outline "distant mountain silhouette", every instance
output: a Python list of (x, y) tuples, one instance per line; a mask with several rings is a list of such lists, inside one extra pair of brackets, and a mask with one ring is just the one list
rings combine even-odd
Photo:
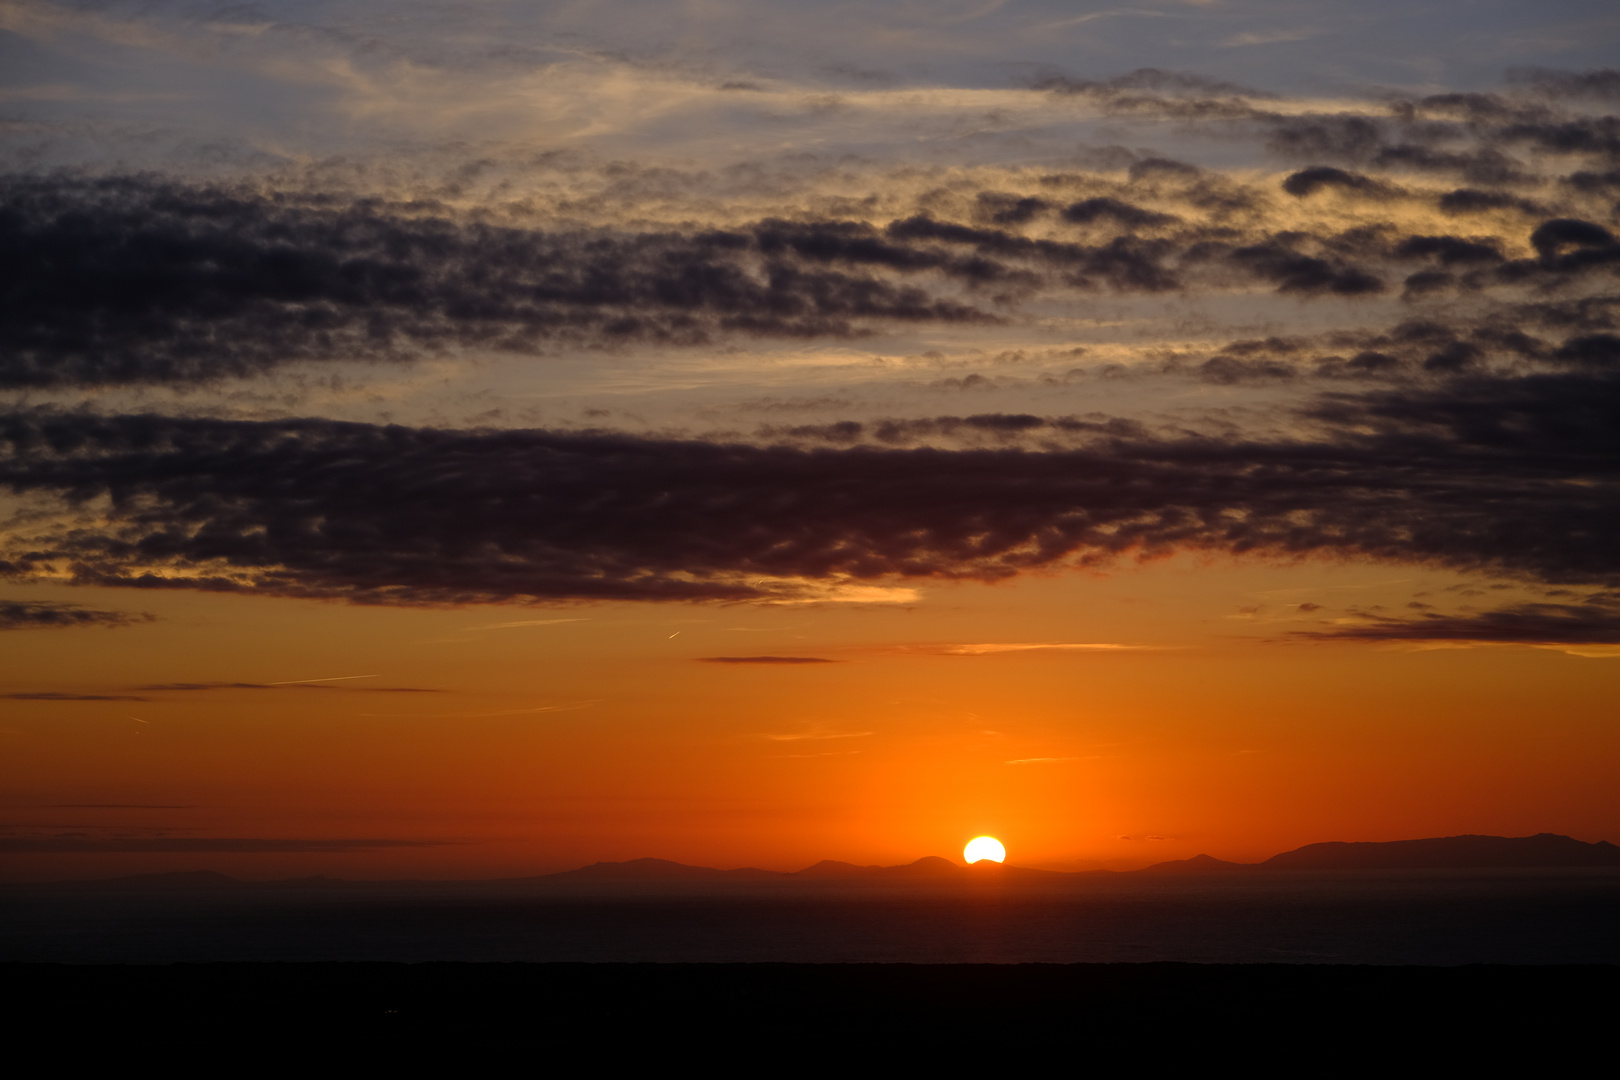
[(947, 859), (935, 856), (926, 856), (908, 864), (892, 866), (862, 866), (834, 860), (824, 860), (791, 875), (796, 878), (819, 879), (936, 879), (963, 875), (964, 867)]
[(1512, 838), (1476, 835), (1383, 842), (1319, 842), (1274, 856), (1257, 866), (1269, 869), (1425, 869), (1581, 867), (1620, 866), (1620, 848), (1607, 842), (1586, 843), (1559, 834), (1543, 833), (1532, 836)]
[(1219, 873), (1250, 870), (1257, 864), (1236, 863), (1218, 859), (1206, 854), (1201, 854), (1190, 858), (1158, 863), (1136, 871), (1126, 871), (1132, 873), (1157, 874), (1194, 874)]
[(575, 879), (609, 881), (664, 881), (778, 879), (790, 876), (779, 872), (750, 868), (727, 870), (688, 865), (656, 858), (641, 858), (624, 862), (600, 862), (577, 869), (546, 876), (552, 879)]
[(1240, 873), (1265, 870), (1483, 869), (1534, 868), (1620, 867), (1620, 848), (1605, 841), (1587, 843), (1557, 834), (1546, 833), (1516, 838), (1476, 835), (1380, 842), (1320, 842), (1282, 853), (1259, 863), (1232, 863), (1204, 855), (1156, 864), (1129, 874)]
[[(1472, 835), (1384, 842), (1329, 842), (1309, 844), (1258, 863), (1233, 863), (1204, 854), (1129, 871), (1098, 870), (1075, 872), (1043, 870), (982, 861), (968, 866), (935, 855), (897, 866), (864, 866), (829, 859), (792, 873), (751, 868), (724, 870), (653, 858), (597, 863), (570, 871), (534, 877), (460, 883), (507, 887), (528, 887), (545, 883), (732, 882), (962, 883), (1014, 882), (1030, 884), (1122, 875), (1203, 875), (1305, 870), (1474, 869), (1620, 867), (1620, 847), (1605, 841), (1586, 843), (1563, 835), (1545, 833), (1518, 838)], [(54, 887), (151, 891), (204, 891), (231, 888), (323, 889), (369, 885), (412, 885), (429, 888), (456, 884), (443, 881), (357, 883), (323, 877), (245, 882), (211, 870), (136, 875), (87, 881), (46, 883)]]

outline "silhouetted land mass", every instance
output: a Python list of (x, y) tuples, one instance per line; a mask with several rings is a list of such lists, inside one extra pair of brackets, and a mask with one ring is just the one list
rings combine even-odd
[(480, 1055), (498, 1047), (536, 1064), (599, 1070), (640, 1058), (666, 1069), (677, 1058), (793, 1075), (811, 1062), (862, 1071), (875, 1063), (1039, 1065), (1032, 1052), (1058, 1053), (1099, 1067), (1197, 1059), (1206, 1066), (1211, 1047), (1224, 1046), (1289, 1062), (1322, 1059), (1455, 1067), (1488, 1054), (1498, 1066), (1512, 1050), (1535, 1055), (1536, 1072), (1574, 1071), (1573, 1049), (1607, 1028), (1620, 986), (1620, 968), (1597, 966), (1390, 967), (1251, 964), (498, 964), (278, 963), (132, 966), (0, 964), (0, 985), (13, 1029), (57, 1060), (80, 1060), (97, 1046), (125, 1061), (183, 1053), (195, 1061), (243, 1061), (296, 1055), (300, 1066), (341, 1062), (332, 1051), (360, 1053), (369, 1073), (385, 1061), (420, 1066), (424, 1053), (443, 1053), (462, 1071), (479, 1072)]
[(724, 871), (651, 858), (619, 863), (601, 863), (548, 877), (553, 879), (646, 880), (746, 879), (750, 880), (925, 881), (941, 882), (987, 880), (1049, 881), (1102, 874), (1212, 874), (1275, 870), (1473, 869), (1620, 867), (1620, 848), (1605, 841), (1588, 843), (1553, 833), (1514, 838), (1474, 835), (1387, 842), (1324, 842), (1282, 853), (1260, 863), (1236, 863), (1202, 854), (1186, 859), (1161, 862), (1136, 871), (1049, 871), (983, 861), (966, 867), (935, 855), (897, 866), (864, 866), (828, 859), (791, 874), (748, 868)]
[(1607, 867), (1620, 866), (1620, 848), (1605, 841), (1586, 843), (1559, 834), (1546, 833), (1516, 838), (1476, 835), (1384, 842), (1329, 842), (1312, 844), (1271, 857), (1258, 866), (1268, 869), (1417, 869)]
[(1127, 871), (1127, 873), (1160, 874), (1197, 874), (1222, 873), (1247, 870), (1258, 864), (1241, 864), (1218, 859), (1206, 854), (1202, 854), (1187, 859), (1167, 861), (1155, 864), (1137, 871)]
[(749, 880), (774, 879), (784, 877), (780, 873), (753, 868), (743, 868), (727, 870), (688, 865), (656, 858), (642, 858), (623, 862), (599, 862), (578, 869), (548, 876), (557, 879), (571, 879), (585, 881), (638, 881)]
[(822, 879), (852, 880), (873, 879), (904, 880), (932, 880), (949, 879), (962, 873), (963, 867), (946, 859), (935, 856), (926, 856), (908, 864), (893, 866), (863, 866), (835, 860), (824, 860), (798, 872), (785, 876), (807, 880)]
[(988, 884), (1047, 886), (1142, 877), (1252, 875), (1258, 872), (1324, 871), (1620, 868), (1620, 847), (1604, 841), (1586, 843), (1566, 836), (1548, 833), (1516, 838), (1471, 835), (1390, 842), (1330, 842), (1307, 845), (1257, 863), (1235, 863), (1203, 854), (1128, 871), (1101, 870), (1066, 872), (983, 862), (966, 866), (938, 856), (924, 857), (907, 864), (877, 867), (827, 859), (794, 873), (753, 868), (721, 869), (652, 858), (597, 863), (569, 871), (533, 877), (465, 882), (441, 881), (358, 882), (324, 876), (249, 882), (208, 870), (131, 875), (114, 878), (29, 885), (0, 885), (0, 889), (146, 893), (221, 892), (240, 889), (316, 892), (359, 888), (482, 889), (585, 888), (596, 886), (761, 886), (773, 888), (854, 886), (939, 887)]

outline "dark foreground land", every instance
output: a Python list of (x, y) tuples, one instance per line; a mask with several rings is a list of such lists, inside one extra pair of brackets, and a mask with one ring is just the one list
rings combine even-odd
[(1024, 1054), (1038, 1047), (1097, 1060), (1122, 1054), (1142, 1065), (1168, 1055), (1238, 1059), (1307, 1053), (1293, 1064), (1309, 1071), (1330, 1071), (1348, 1059), (1393, 1054), (1406, 1061), (1480, 1059), (1499, 1053), (1529, 1054), (1551, 1069), (1581, 1048), (1601, 1048), (1620, 993), (1620, 967), (1606, 965), (1437, 967), (1249, 964), (654, 964), (273, 963), (125, 966), (0, 964), (10, 1030), (79, 1049), (101, 1045), (131, 1056), (219, 1045), (234, 1056), (351, 1052), (386, 1057), (450, 1053), (469, 1065), (482, 1052), (521, 1052), (542, 1060), (579, 1054), (603, 1068), (630, 1058), (700, 1063), (764, 1052), (757, 1067), (779, 1072), (813, 1059), (842, 1058), (855, 1068), (871, 1053), (923, 1057)]

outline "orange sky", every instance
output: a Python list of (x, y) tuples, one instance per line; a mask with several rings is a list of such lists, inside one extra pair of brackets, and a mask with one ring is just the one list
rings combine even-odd
[[(824, 857), (886, 864), (959, 849), (974, 834), (1002, 837), (1016, 863), (1056, 868), (1125, 867), (1202, 852), (1247, 861), (1319, 839), (1379, 840), (1470, 832), (1517, 835), (1550, 829), (1596, 840), (1614, 832), (1616, 664), (1524, 646), (1437, 649), (1268, 641), (1218, 607), (1259, 584), (1325, 595), (1378, 579), (1364, 569), (1176, 564), (1114, 574), (931, 589), (916, 603), (893, 607), (576, 605), (517, 611), (414, 610), (172, 595), (153, 606), (163, 620), (114, 632), (13, 635), (11, 684), (144, 701), (8, 701), (3, 771), (9, 821), (37, 833), (140, 837), (394, 838), (437, 842), (406, 849), (284, 854), (47, 854), (7, 857), (7, 874), (28, 879), (212, 866), (245, 876), (510, 876), (648, 855), (701, 864), (795, 869)], [(332, 679), (321, 688), (142, 690), (164, 684)], [(831, 664), (724, 664), (699, 659), (722, 655), (819, 657)], [(1133, 648), (962, 650), (989, 644), (1096, 644), (1105, 636)], [(151, 804), (127, 810), (73, 804)]]
[(1544, 832), (1620, 842), (1620, 468), (1620, 154), (1615, 145), (1615, 5), (1484, 2), (1464, 4), (1168, 4), (1139, 12), (1062, 0), (976, 5), (781, 3), (426, 4), (331, 0), (201, 16), (185, 4), (73, 6), (30, 0), (0, 10), (0, 255), (0, 877), (50, 879), (211, 868), (250, 878), (527, 875), (646, 855), (715, 866), (906, 862), (990, 833), (1024, 866), (1122, 869), (1200, 853), (1251, 861), (1309, 842)]

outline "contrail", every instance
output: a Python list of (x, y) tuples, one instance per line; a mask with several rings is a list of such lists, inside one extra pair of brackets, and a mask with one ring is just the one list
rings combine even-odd
[(334, 677), (297, 680), (289, 680), (274, 682), (265, 685), (287, 685), (305, 683), (312, 683), (381, 677), (377, 675), (358, 675), (354, 676)]

